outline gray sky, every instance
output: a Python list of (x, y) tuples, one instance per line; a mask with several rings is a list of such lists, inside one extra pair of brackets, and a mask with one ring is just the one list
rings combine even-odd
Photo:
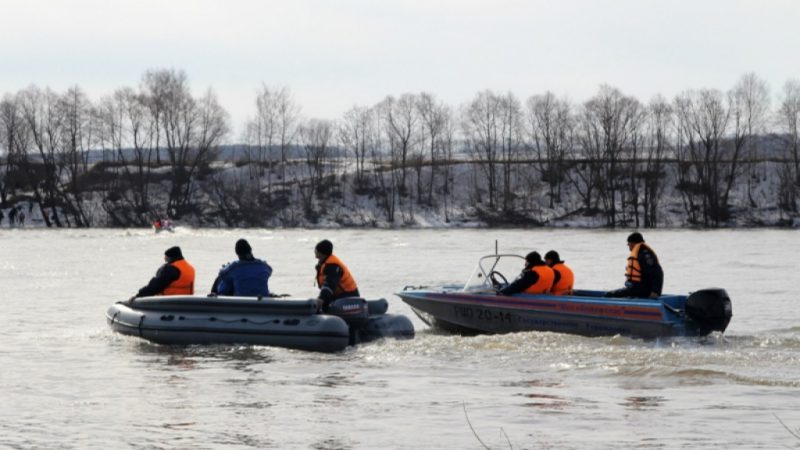
[(729, 89), (744, 73), (753, 71), (768, 82), (775, 97), (788, 79), (800, 77), (800, 0), (560, 0), (556, 1), (400, 0), (222, 0), (0, 0), (0, 94), (13, 93), (32, 84), (61, 91), (74, 84), (82, 87), (94, 101), (122, 86), (136, 87), (147, 69), (172, 68), (185, 70), (196, 95), (212, 87), (237, 128), (254, 113), (255, 94), (260, 85), (290, 87), (307, 117), (336, 118), (355, 104), (373, 105), (388, 95), (426, 91), (455, 107), (469, 100), (480, 90), (510, 91), (523, 98), (549, 90), (579, 102), (591, 97), (604, 82), (646, 102), (658, 92), (669, 98), (688, 88)]

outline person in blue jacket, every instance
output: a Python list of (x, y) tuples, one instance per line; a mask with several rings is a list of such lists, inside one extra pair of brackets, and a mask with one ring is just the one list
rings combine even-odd
[(244, 239), (239, 239), (234, 246), (238, 259), (223, 266), (213, 284), (211, 290), (211, 295), (222, 295), (264, 297), (270, 296), (268, 281), (272, 273), (272, 268), (267, 262), (254, 257), (249, 243)]

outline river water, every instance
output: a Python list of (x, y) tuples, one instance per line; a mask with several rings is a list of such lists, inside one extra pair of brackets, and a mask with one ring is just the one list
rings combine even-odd
[[(179, 227), (175, 233), (155, 234), (149, 230), (0, 230), (0, 283), (3, 307), (0, 334), (0, 448), (269, 448), (362, 449), (599, 448), (800, 448), (800, 440), (789, 432), (800, 430), (800, 315), (797, 294), (800, 236), (793, 230), (645, 231), (645, 238), (658, 253), (665, 271), (665, 293), (684, 293), (704, 287), (725, 287), (732, 298), (734, 316), (724, 337), (646, 341), (617, 337), (593, 338), (538, 332), (464, 338), (431, 332), (393, 293), (405, 286), (465, 283), (480, 256), (494, 252), (496, 241), (502, 253), (557, 249), (576, 273), (577, 288), (610, 289), (621, 285), (627, 252), (626, 231), (551, 230), (194, 230)], [(350, 266), (365, 296), (388, 298), (391, 312), (411, 316), (418, 333), (414, 340), (377, 342), (332, 355), (252, 346), (167, 347), (112, 333), (103, 317), (109, 304), (129, 297), (153, 275), (167, 247), (178, 244), (197, 269), (197, 292), (206, 294), (220, 265), (234, 257), (233, 245), (240, 236), (249, 239), (256, 255), (273, 265), (272, 291), (300, 297), (315, 296), (313, 244), (326, 237), (335, 243), (335, 252)]]

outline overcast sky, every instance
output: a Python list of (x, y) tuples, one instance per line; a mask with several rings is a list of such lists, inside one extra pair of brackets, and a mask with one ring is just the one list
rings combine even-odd
[(170, 68), (185, 70), (196, 95), (212, 87), (230, 116), (236, 131), (254, 112), (255, 94), (260, 85), (290, 87), (307, 117), (336, 118), (355, 104), (373, 105), (388, 95), (427, 91), (456, 108), (481, 90), (510, 91), (523, 98), (549, 90), (580, 102), (592, 96), (603, 82), (647, 102), (657, 92), (669, 98), (688, 88), (729, 89), (744, 73), (753, 71), (768, 82), (775, 97), (789, 78), (800, 78), (800, 0), (560, 0), (556, 1), (398, 0), (223, 0), (0, 0), (0, 94), (13, 93), (32, 84), (60, 91), (77, 84), (95, 100), (125, 86), (136, 87), (147, 69)]

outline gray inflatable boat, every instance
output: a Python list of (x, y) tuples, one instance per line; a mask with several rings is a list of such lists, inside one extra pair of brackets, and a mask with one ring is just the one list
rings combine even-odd
[(314, 300), (281, 300), (237, 297), (158, 296), (137, 298), (134, 303), (120, 302), (111, 305), (106, 313), (107, 322), (113, 330), (126, 335), (138, 336), (155, 343), (173, 345), (206, 344), (247, 344), (273, 346), (312, 351), (337, 352), (348, 346), (388, 337), (404, 339), (414, 338), (414, 327), (406, 316), (386, 314), (388, 303), (385, 299), (367, 300), (360, 298), (346, 298), (335, 301), (326, 314), (317, 314)]

